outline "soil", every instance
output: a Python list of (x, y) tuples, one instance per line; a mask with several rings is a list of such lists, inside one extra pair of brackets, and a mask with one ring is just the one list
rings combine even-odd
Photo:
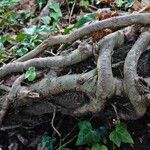
[[(59, 140), (60, 138), (51, 126), (51, 122), (53, 114), (53, 110), (52, 103), (58, 106), (56, 115), (54, 119), (54, 124), (56, 129), (60, 132), (62, 144), (67, 142), (72, 139), (72, 141), (65, 147), (75, 150), (88, 150), (87, 145), (78, 147), (75, 144), (76, 140), (76, 136), (78, 133), (78, 128), (77, 123), (81, 120), (90, 120), (92, 124), (95, 129), (101, 126), (104, 126), (109, 134), (113, 128), (113, 122), (117, 115), (115, 111), (113, 105), (116, 108), (119, 115), (123, 115), (124, 114), (129, 115), (133, 110), (132, 105), (130, 104), (128, 99), (123, 96), (121, 97), (113, 97), (108, 103), (103, 111), (95, 115), (93, 114), (89, 114), (81, 118), (73, 116), (72, 113), (74, 109), (88, 102), (88, 98), (83, 93), (70, 91), (70, 92), (60, 94), (54, 97), (51, 97), (47, 99), (41, 99), (34, 101), (30, 101), (28, 98), (28, 103), (22, 104), (14, 104), (8, 113), (3, 123), (3, 126), (0, 131), (0, 146), (5, 150), (12, 144), (18, 146), (18, 150), (37, 150), (37, 146), (39, 142), (39, 140), (43, 135), (47, 135), (51, 137), (54, 137), (58, 140), (54, 143), (57, 149), (59, 146)], [(128, 144), (123, 144), (119, 150), (150, 150), (150, 110), (148, 110), (144, 117), (137, 120), (129, 121), (124, 121), (127, 125), (129, 131), (133, 137), (135, 144), (132, 145)], [(140, 58), (138, 72), (141, 76), (145, 77), (149, 76), (150, 60), (150, 54), (147, 50)], [(80, 73), (84, 70), (88, 71), (95, 67), (94, 61), (91, 58), (74, 66), (69, 67), (64, 70), (63, 74), (72, 68), (72, 73)], [(115, 63), (123, 61), (132, 45), (132, 42), (121, 49), (114, 52), (112, 62)], [(123, 64), (113, 70), (114, 75), (120, 78), (123, 78), (122, 74), (123, 68)], [(118, 149), (108, 140), (108, 135), (106, 144), (110, 150)], [(59, 106), (61, 106), (61, 110), (59, 110)], [(5, 93), (1, 93), (1, 95)]]
[[(19, 147), (18, 149), (21, 150), (34, 150), (38, 149), (36, 148), (38, 141), (39, 138), (44, 135), (55, 136), (58, 140), (59, 138), (56, 133), (55, 134), (53, 130), (51, 127), (51, 119), (50, 115), (48, 115), (44, 116), (44, 117), (46, 121), (43, 121), (38, 123), (31, 127), (32, 126), (24, 126), (23, 124), (13, 129), (12, 125), (12, 129), (8, 129), (5, 127), (3, 127), (7, 129), (3, 131), (1, 129), (0, 134), (0, 143), (3, 147), (7, 147), (10, 143), (14, 143), (14, 142), (18, 143)], [(127, 144), (123, 144), (120, 148), (120, 150), (150, 150), (150, 124), (149, 119), (150, 121), (150, 115), (148, 111), (145, 116), (135, 121), (127, 121), (128, 131), (132, 134), (135, 144), (131, 145)], [(69, 133), (69, 135), (65, 140), (64, 142), (66, 142), (73, 138), (77, 133), (78, 131), (77, 124), (78, 120), (75, 118), (70, 116), (64, 115), (62, 115), (58, 113), (56, 116), (55, 121), (54, 123), (58, 130), (61, 134), (63, 138), (67, 136)], [(92, 122), (93, 127), (98, 128), (96, 127), (102, 126), (109, 127), (112, 120), (109, 120), (103, 119), (103, 117), (99, 116), (91, 117), (85, 119), (91, 119), (91, 124)], [(76, 137), (72, 142), (67, 145), (67, 147), (73, 150), (86, 150), (87, 148), (86, 146), (82, 147), (76, 147), (75, 145)], [(113, 150), (114, 145), (113, 145), (109, 142), (106, 144), (109, 145), (109, 150)], [(18, 135), (22, 135), (20, 136), (24, 139), (22, 140), (18, 139)], [(59, 141), (56, 142), (56, 146), (58, 146)], [(110, 133), (110, 129), (108, 129), (109, 131)]]
[[(69, 91), (69, 92), (59, 94), (55, 96), (47, 98), (42, 98), (34, 100), (30, 99), (25, 100), (24, 103), (18, 101), (13, 103), (10, 109), (5, 117), (3, 121), (3, 125), (0, 129), (0, 150), (46, 150), (44, 149), (38, 149), (39, 144), (43, 136), (55, 137), (56, 139), (54, 145), (55, 149), (58, 149), (60, 145), (60, 140), (62, 144), (69, 143), (65, 146), (69, 149), (74, 150), (89, 150), (88, 145), (80, 146), (76, 146), (77, 135), (79, 131), (78, 126), (78, 122), (82, 120), (90, 120), (91, 123), (94, 129), (97, 129), (101, 127), (105, 128), (106, 132), (104, 144), (107, 145), (109, 150), (150, 150), (150, 109), (148, 109), (145, 115), (141, 118), (137, 120), (128, 121), (120, 120), (126, 123), (129, 131), (133, 138), (135, 144), (122, 144), (120, 148), (115, 147), (112, 143), (108, 138), (110, 133), (114, 128), (114, 122), (117, 122), (118, 116), (126, 115), (126, 117), (133, 113), (134, 109), (129, 100), (123, 95), (120, 97), (114, 97), (109, 100), (104, 109), (100, 112), (96, 114), (86, 114), (85, 116), (79, 117), (73, 115), (73, 111), (77, 108), (89, 102), (89, 100), (85, 94), (80, 92)], [(122, 62), (118, 66), (113, 68), (113, 75), (118, 78), (123, 78), (123, 67), (125, 58), (127, 54), (131, 48), (133, 44), (132, 42), (124, 44), (124, 46), (114, 51), (112, 58), (112, 64), (117, 64), (115, 63)], [(65, 68), (59, 73), (62, 75), (68, 74), (70, 71), (70, 74), (78, 74), (89, 71), (96, 67), (96, 58), (89, 58), (89, 59), (74, 65)], [(139, 61), (137, 71), (140, 76), (145, 77), (150, 77), (150, 51), (146, 50), (142, 55)], [(90, 9), (86, 11), (81, 6), (80, 10), (78, 5), (74, 8), (72, 16), (71, 24), (75, 24), (78, 19), (78, 15), (91, 12)], [(62, 8), (62, 12), (65, 17), (60, 20), (60, 24), (63, 28), (68, 27), (68, 11), (66, 5)], [(73, 50), (78, 47), (78, 43), (76, 40), (76, 45), (70, 44), (69, 50)], [(0, 91), (0, 101), (2, 98), (2, 96), (6, 94), (4, 91)], [(54, 129), (54, 126), (61, 135), (61, 139), (58, 134)], [(54, 118), (54, 104), (56, 108), (56, 113)], [(44, 53), (41, 57), (49, 55), (48, 53)], [(101, 6), (97, 8), (104, 8), (103, 3)], [(52, 127), (52, 118), (54, 122)], [(57, 50), (60, 47), (56, 47)], [(54, 51), (55, 54), (55, 48)]]

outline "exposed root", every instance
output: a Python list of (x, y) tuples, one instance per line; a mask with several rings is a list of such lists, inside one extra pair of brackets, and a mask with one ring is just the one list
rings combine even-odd
[(60, 138), (61, 136), (60, 132), (56, 129), (54, 125), (54, 121), (56, 113), (56, 109), (57, 108), (53, 107), (54, 108), (53, 112), (53, 116), (51, 121), (51, 125), (53, 129), (58, 135)]
[(129, 98), (135, 109), (137, 113), (138, 118), (139, 117), (143, 116), (146, 110), (146, 108), (148, 104), (146, 103), (145, 102), (143, 98), (139, 93), (135, 85), (135, 78), (136, 80), (138, 76), (137, 73), (137, 65), (139, 58), (149, 44), (150, 42), (150, 31), (145, 31), (147, 32), (142, 33), (138, 39), (135, 43), (131, 50), (129, 52), (125, 60), (124, 69), (124, 91), (125, 93)]
[[(6, 90), (10, 93), (6, 96), (0, 112), (0, 125), (8, 109), (10, 104), (15, 100), (19, 99), (20, 101), (26, 98), (30, 98), (49, 97), (61, 93), (69, 91), (80, 91), (85, 93), (89, 98), (90, 102), (79, 108), (73, 114), (82, 114), (90, 112), (95, 113), (100, 111), (104, 108), (105, 104), (111, 97), (116, 96), (124, 96), (128, 97), (135, 110), (133, 115), (131, 115), (129, 119), (136, 119), (144, 115), (147, 108), (150, 104), (150, 78), (142, 78), (138, 76), (137, 71), (137, 67), (138, 61), (141, 55), (150, 43), (150, 30), (144, 31), (139, 37), (131, 49), (128, 53), (124, 65), (124, 79), (118, 79), (113, 76), (112, 67), (112, 54), (114, 49), (124, 44), (126, 39), (126, 30), (124, 29), (120, 30), (108, 35), (101, 40), (96, 44), (92, 44), (84, 43), (80, 44), (78, 48), (70, 53), (69, 54), (51, 57), (41, 58), (32, 58), (36, 56), (49, 46), (53, 46), (57, 44), (64, 43), (72, 42), (77, 39), (89, 34), (97, 30), (102, 29), (108, 27), (121, 27), (133, 24), (133, 23), (142, 24), (150, 24), (150, 14), (136, 14), (132, 15), (108, 19), (103, 21), (90, 24), (68, 35), (62, 36), (63, 35), (50, 37), (41, 44), (34, 50), (30, 52), (26, 55), (14, 62), (7, 64), (0, 68), (0, 80), (9, 74), (16, 73), (23, 73), (31, 66), (33, 66), (40, 70), (41, 69), (49, 68), (50, 69), (49, 73), (39, 80), (31, 84), (27, 85), (21, 85), (22, 81), (26, 78), (22, 74), (14, 83), (11, 88), (7, 88), (1, 85), (0, 88)], [(97, 54), (96, 61), (96, 68), (92, 70), (85, 73), (77, 74), (69, 74), (61, 76), (57, 75), (55, 71), (58, 69), (78, 63)], [(18, 62), (23, 61), (25, 62)]]
[(114, 47), (116, 47), (123, 44), (124, 42), (124, 34), (123, 30), (122, 30), (109, 35), (106, 37), (100, 42), (98, 47), (99, 51), (99, 55), (97, 63), (97, 76), (98, 76), (96, 88), (96, 93), (94, 98), (91, 98), (91, 103), (82, 107), (83, 108), (79, 108), (75, 113), (79, 113), (96, 112), (104, 107), (104, 103), (106, 102), (108, 98), (112, 97), (115, 93), (116, 84), (116, 80), (114, 78), (112, 73), (111, 62), (111, 57)]
[(17, 79), (16, 80), (13, 85), (10, 92), (9, 93), (5, 98), (4, 96), (4, 101), (2, 105), (2, 107), (0, 113), (0, 125), (1, 127), (2, 123), (4, 117), (6, 113), (9, 108), (9, 105), (13, 102), (16, 97), (16, 96), (18, 89), (19, 87), (20, 89), (20, 85), (23, 79), (24, 79), (24, 75), (21, 76)]
[(13, 62), (3, 66), (3, 67), (0, 68), (0, 78), (2, 78), (7, 75), (13, 73), (20, 73), (25, 71), (31, 66), (33, 66), (37, 68), (38, 69), (49, 68), (56, 69), (61, 68), (78, 63), (92, 56), (92, 46), (87, 43), (83, 43), (79, 45), (78, 49), (77, 49), (73, 51), (67, 55), (57, 56), (53, 57), (37, 58), (31, 59), (27, 61), (23, 62)]
[[(144, 96), (144, 98), (147, 102), (149, 105), (150, 101), (150, 84), (147, 83), (150, 83), (150, 81), (147, 81), (140, 77), (139, 76), (136, 80), (135, 78), (135, 82), (136, 88), (141, 96)], [(149, 77), (148, 79), (150, 79)]]
[(12, 89), (11, 88), (2, 84), (0, 84), (0, 90), (4, 90), (4, 91), (8, 92)]

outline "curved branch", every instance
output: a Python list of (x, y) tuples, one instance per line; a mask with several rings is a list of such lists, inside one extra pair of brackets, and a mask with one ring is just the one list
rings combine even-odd
[(0, 111), (0, 127), (2, 124), (2, 122), (5, 115), (10, 105), (16, 96), (18, 89), (19, 88), (21, 83), (24, 78), (24, 75), (21, 76), (17, 79), (16, 80), (13, 84), (11, 89), (9, 93), (5, 98), (4, 96), (4, 101), (2, 105), (2, 107)]
[[(24, 80), (24, 75), (23, 75), (17, 79), (14, 83), (10, 93), (6, 100), (4, 101), (1, 112), (0, 111), (0, 120), (2, 120), (1, 118), (3, 118), (7, 111), (10, 103), (15, 99), (19, 99), (19, 101), (25, 100), (23, 99), (25, 98), (32, 97), (32, 95), (31, 93), (35, 93), (34, 95), (38, 96), (39, 98), (39, 94), (41, 96), (48, 97), (59, 94), (60, 93), (70, 91), (72, 90), (77, 91), (81, 91), (87, 94), (87, 95), (90, 99), (90, 104), (87, 104), (80, 108), (75, 111), (75, 113), (79, 113), (82, 114), (86, 112), (96, 112), (101, 110), (103, 108), (98, 106), (102, 106), (103, 102), (100, 100), (95, 101), (92, 96), (93, 95), (96, 93), (97, 77), (97, 73), (96, 69), (95, 69), (83, 74), (81, 74), (67, 75), (59, 77), (56, 77), (49, 75), (42, 80), (29, 86), (22, 86), (20, 85), (23, 80)], [(118, 90), (118, 91), (122, 91), (122, 82), (121, 80), (117, 80), (118, 84), (116, 85)], [(121, 95), (121, 92), (117, 92), (117, 89), (116, 91), (116, 95)], [(145, 80), (149, 82), (150, 78), (146, 78)], [(35, 97), (35, 96), (33, 97), (34, 99)], [(95, 111), (90, 111), (93, 110)]]
[(124, 91), (127, 96), (128, 96), (136, 111), (137, 115), (137, 117), (139, 117), (143, 115), (145, 113), (147, 105), (144, 100), (142, 96), (143, 95), (140, 95), (136, 87), (135, 80), (136, 79), (138, 78), (137, 69), (137, 65), (139, 58), (144, 51), (146, 47), (147, 47), (150, 42), (150, 31), (145, 31), (147, 32), (142, 33), (138, 39), (135, 43), (131, 50), (129, 52), (125, 60), (124, 69)]
[(123, 27), (128, 26), (134, 24), (140, 24), (145, 25), (150, 24), (150, 14), (148, 13), (144, 13), (140, 14), (134, 14), (123, 16), (115, 17), (100, 21), (93, 23), (92, 23), (77, 30), (67, 35), (50, 36), (49, 38), (44, 41), (38, 46), (33, 50), (28, 53), (22, 57), (16, 60), (17, 61), (25, 61), (30, 59), (38, 55), (44, 51), (47, 47), (50, 47), (59, 44), (63, 44), (70, 43), (78, 39), (84, 37), (82, 36), (88, 35), (98, 30), (106, 28), (112, 28)]
[(3, 67), (0, 68), (0, 78), (1, 78), (9, 74), (17, 72), (18, 73), (23, 72), (29, 68), (31, 66), (33, 66), (37, 68), (37, 69), (48, 68), (52, 68), (65, 67), (82, 61), (92, 56), (92, 46), (86, 43), (83, 43), (79, 45), (78, 49), (75, 50), (70, 53), (71, 54), (66, 55), (50, 57), (40, 58), (36, 58), (23, 62), (13, 62), (3, 66)]
[(123, 88), (122, 87), (122, 82), (113, 77), (112, 70), (111, 61), (111, 57), (114, 47), (118, 47), (118, 46), (123, 44), (124, 42), (124, 30), (121, 30), (106, 36), (106, 37), (101, 40), (98, 44), (99, 55), (97, 63), (97, 74), (96, 91), (95, 95), (91, 95), (91, 93), (88, 94), (88, 95), (90, 99), (91, 100), (89, 104), (86, 104), (80, 108), (75, 111), (75, 114), (81, 114), (89, 112), (96, 112), (101, 111), (104, 105), (108, 98), (110, 98), (114, 95), (116, 94), (120, 94)]
[(96, 74), (96, 69), (93, 70), (83, 74), (67, 75), (59, 77), (54, 77), (48, 76), (40, 81), (36, 83), (31, 85), (29, 88), (38, 93), (42, 96), (46, 96), (55, 95), (64, 92), (72, 90), (81, 91), (87, 91), (87, 86), (84, 86), (86, 82), (87, 82), (91, 79), (92, 80)]
[(111, 59), (113, 51), (114, 48), (120, 46), (118, 45), (122, 45), (124, 42), (124, 30), (120, 30), (122, 31), (118, 31), (110, 35), (103, 39), (102, 44), (100, 44), (100, 48), (99, 55), (97, 63), (98, 78), (97, 85), (97, 98), (100, 99), (106, 100), (106, 99), (111, 97), (115, 94), (115, 90), (116, 80), (113, 76), (112, 70)]

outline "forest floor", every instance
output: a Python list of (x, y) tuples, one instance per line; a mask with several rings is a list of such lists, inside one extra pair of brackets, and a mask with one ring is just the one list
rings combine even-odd
[[(13, 103), (3, 119), (2, 125), (0, 128), (0, 150), (73, 150), (144, 150), (150, 150), (150, 111), (148, 107), (146, 114), (142, 118), (135, 120), (122, 120), (117, 116), (117, 112), (125, 112), (129, 109), (124, 110), (123, 107), (129, 102), (123, 97), (115, 97), (110, 100), (101, 113), (95, 114), (89, 114), (79, 117), (73, 115), (72, 111), (79, 106), (89, 101), (89, 99), (81, 92), (74, 92), (66, 92), (47, 98), (41, 102), (41, 99), (36, 100), (23, 104), (19, 104), (23, 102)], [(137, 13), (150, 13), (150, 4), (149, 0), (99, 0), (95, 1), (85, 0), (64, 0), (66, 1), (56, 0), (54, 2), (43, 0), (22, 0), (21, 3), (17, 0), (0, 0), (0, 67), (13, 61), (18, 60), (40, 44), (50, 36), (61, 34), (65, 35), (96, 20), (104, 20), (112, 17)], [(113, 70), (114, 75), (123, 79), (123, 64), (128, 51), (129, 51), (133, 44), (133, 37), (129, 35), (130, 42), (125, 43), (124, 47), (120, 51), (114, 52), (112, 63), (116, 65), (119, 61), (119, 67), (114, 67)], [(97, 66), (96, 65), (92, 57), (83, 61), (66, 67), (62, 72), (63, 75), (69, 72), (72, 74), (86, 72)], [(150, 76), (150, 53), (149, 48), (140, 59), (139, 64), (138, 72), (141, 76), (148, 77)], [(7, 90), (11, 87), (18, 76), (14, 73), (0, 80), (0, 101), (5, 95)], [(67, 47), (69, 52), (74, 47), (78, 46), (80, 42), (77, 41), (71, 45), (60, 45), (44, 52), (40, 57), (56, 56), (63, 53), (63, 48)], [(98, 147), (92, 147), (90, 142), (93, 140), (91, 136), (96, 137), (93, 133), (88, 136), (84, 133), (79, 135), (82, 129), (80, 129), (80, 123), (84, 123), (85, 120), (89, 128), (85, 131), (96, 132), (100, 133), (100, 143)], [(122, 123), (126, 126), (121, 132), (126, 134), (124, 138), (127, 138), (125, 142), (122, 141), (118, 147), (116, 143), (120, 140), (114, 137), (114, 143), (110, 138), (110, 133), (115, 130), (116, 125)], [(101, 30), (92, 34), (93, 42), (97, 41), (101, 39), (112, 32), (113, 32), (113, 29), (107, 29)], [(34, 68), (26, 72), (26, 79), (23, 85), (30, 85), (30, 83), (34, 83), (35, 75)], [(64, 107), (63, 113), (60, 111), (57, 112), (51, 104), (51, 101)], [(49, 71), (47, 69), (43, 69), (44, 75)], [(69, 111), (65, 108), (68, 107)]]

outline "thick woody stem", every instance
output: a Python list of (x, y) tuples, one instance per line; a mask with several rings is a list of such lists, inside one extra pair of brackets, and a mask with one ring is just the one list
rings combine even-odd
[(123, 27), (128, 26), (134, 24), (140, 24), (145, 25), (150, 24), (150, 14), (148, 13), (143, 13), (141, 14), (134, 14), (123, 16), (115, 17), (100, 21), (93, 23), (92, 23), (81, 28), (67, 35), (50, 36), (49, 38), (44, 41), (38, 46), (33, 50), (28, 53), (22, 57), (16, 60), (17, 61), (25, 61), (35, 57), (41, 53), (47, 48), (55, 45), (62, 44), (70, 43), (87, 35), (89, 35), (92, 33), (101, 29), (108, 28), (112, 28)]
[[(91, 100), (89, 104), (86, 104), (82, 107), (76, 110), (75, 113), (87, 113), (92, 112), (92, 113), (100, 111), (104, 106), (104, 104), (107, 100), (109, 98), (116, 94), (120, 94), (122, 90), (122, 84), (120, 80), (120, 82), (116, 79), (113, 77), (112, 70), (111, 61), (111, 57), (114, 47), (117, 47), (123, 44), (124, 42), (124, 30), (121, 30), (107, 36), (101, 41), (98, 44), (99, 55), (97, 63), (97, 79), (96, 92), (95, 96), (91, 96), (91, 94), (88, 94), (88, 95), (90, 99)], [(117, 89), (116, 87), (117, 85)]]
[(146, 49), (150, 42), (150, 31), (145, 31), (147, 32), (142, 33), (138, 39), (135, 43), (131, 50), (129, 52), (125, 60), (124, 69), (124, 91), (127, 96), (128, 96), (136, 111), (137, 115), (137, 117), (142, 117), (145, 112), (147, 107), (145, 101), (142, 96), (143, 95), (140, 95), (136, 87), (135, 79), (139, 78), (138, 77), (137, 70), (137, 65), (139, 58), (144, 51)]
[(3, 67), (0, 68), (0, 78), (1, 78), (9, 74), (14, 73), (18, 73), (26, 71), (30, 66), (33, 66), (37, 68), (37, 69), (48, 68), (60, 68), (65, 67), (70, 65), (75, 64), (84, 60), (92, 56), (92, 46), (86, 43), (83, 43), (79, 45), (78, 49), (77, 49), (66, 55), (57, 56), (51, 57), (40, 58), (36, 58), (23, 62), (13, 62), (3, 66)]
[(4, 101), (1, 108), (0, 113), (0, 125), (1, 127), (2, 123), (4, 117), (6, 113), (9, 108), (10, 103), (12, 103), (17, 96), (18, 95), (16, 95), (18, 90), (21, 86), (21, 83), (24, 79), (24, 75), (21, 76), (17, 79), (16, 80), (13, 84), (13, 85), (10, 92), (9, 93), (5, 98), (4, 96)]
[(116, 32), (112, 34), (111, 34), (103, 39), (102, 44), (100, 44), (99, 57), (98, 56), (97, 67), (98, 76), (97, 87), (97, 92), (96, 92), (98, 100), (99, 99), (103, 99), (103, 100), (111, 97), (115, 94), (116, 80), (118, 80), (113, 77), (112, 68), (111, 58), (112, 58), (113, 49), (118, 47), (122, 45), (124, 42), (124, 34), (123, 30), (121, 31)]
[[(96, 71), (95, 69), (93, 70), (83, 74), (69, 75), (62, 76), (60, 77), (52, 77), (48, 76), (39, 82), (31, 85), (29, 88), (33, 89), (34, 91), (38, 93), (42, 96), (46, 97), (47, 96), (55, 95), (60, 93), (72, 90), (79, 91), (87, 91), (87, 87), (85, 86), (84, 86), (90, 79), (94, 79), (95, 74), (96, 76)], [(90, 88), (92, 88), (91, 86)]]
[(1, 127), (3, 119), (5, 115), (6, 114), (9, 107), (10, 101), (11, 101), (13, 100), (8, 98), (10, 97), (7, 96), (2, 98), (4, 99), (4, 101), (1, 108), (0, 113), (0, 127)]
[[(132, 48), (129, 52), (125, 60), (124, 69), (124, 77), (123, 81), (113, 77), (112, 69), (111, 60), (113, 49), (123, 44), (125, 40), (124, 35), (124, 30), (121, 30), (108, 35), (99, 42), (97, 47), (99, 54), (97, 62), (97, 68), (86, 73), (80, 74), (67, 75), (58, 77), (53, 75), (52, 77), (50, 73), (40, 81), (27, 86), (21, 86), (21, 83), (24, 79), (24, 74), (15, 81), (9, 94), (3, 104), (2, 109), (0, 113), (0, 124), (3, 118), (7, 111), (10, 103), (15, 98), (19, 99), (23, 99), (29, 97), (35, 98), (40, 96), (47, 97), (72, 90), (77, 91), (81, 91), (87, 94), (90, 99), (90, 103), (83, 106), (74, 112), (81, 114), (88, 112), (97, 112), (101, 110), (108, 99), (115, 95), (119, 95), (120, 96), (123, 92), (129, 98), (135, 109), (136, 113), (136, 117), (131, 119), (135, 119), (142, 116), (145, 112), (148, 105), (146, 99), (146, 97), (149, 101), (149, 90), (143, 97), (143, 91), (141, 87), (138, 90), (137, 85), (150, 85), (150, 78), (145, 79), (144, 81), (138, 78), (137, 71), (137, 65), (139, 58), (150, 42), (150, 30), (142, 33)], [(1, 78), (10, 73), (17, 72), (22, 72), (31, 66), (35, 66), (37, 68), (43, 68), (48, 67), (54, 69), (60, 67), (65, 67), (76, 63), (86, 59), (92, 55), (92, 46), (86, 43), (79, 46), (79, 48), (68, 55), (58, 56), (54, 57), (42, 58), (34, 59), (23, 62), (14, 62), (10, 64), (3, 66), (0, 70), (0, 78)]]

